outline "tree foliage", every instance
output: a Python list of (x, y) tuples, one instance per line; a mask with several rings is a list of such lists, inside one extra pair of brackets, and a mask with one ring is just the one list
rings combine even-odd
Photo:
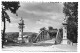
[(44, 27), (39, 29), (41, 30), (39, 31), (43, 31), (47, 29)]
[(7, 32), (9, 33), (6, 33), (5, 38), (6, 40), (11, 41), (12, 41), (18, 38), (19, 34), (20, 33), (14, 32), (15, 33), (11, 32)]
[(64, 6), (63, 12), (67, 18), (67, 23), (68, 25), (67, 26), (68, 38), (69, 39), (73, 42), (77, 42), (77, 30), (78, 26), (77, 28), (78, 24), (77, 21), (78, 23), (78, 2), (66, 2), (65, 1)]
[(48, 27), (49, 30), (53, 30), (53, 27), (51, 26)]
[(16, 14), (16, 12), (20, 6), (19, 3), (20, 2), (2, 2), (2, 20), (4, 23), (4, 18), (8, 19), (6, 20), (10, 22), (10, 18), (6, 11), (6, 10), (10, 10), (12, 14), (13, 13)]
[(10, 19), (10, 18), (6, 11), (8, 10), (12, 11), (10, 12), (17, 15), (16, 12), (20, 6), (19, 3), (20, 2), (6, 2), (2, 1), (2, 17), (1, 17), (4, 24), (4, 26), (2, 36), (2, 47), (3, 49), (3, 45), (5, 40), (5, 32), (6, 20), (9, 22), (11, 22)]

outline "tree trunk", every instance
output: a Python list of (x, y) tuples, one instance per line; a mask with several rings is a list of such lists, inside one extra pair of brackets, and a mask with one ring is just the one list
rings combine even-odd
[(4, 44), (5, 38), (5, 16), (4, 18), (4, 25), (2, 37), (2, 49)]

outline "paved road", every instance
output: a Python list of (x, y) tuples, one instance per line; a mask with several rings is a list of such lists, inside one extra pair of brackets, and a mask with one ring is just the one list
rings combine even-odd
[(37, 43), (24, 45), (16, 46), (4, 46), (6, 47), (1, 50), (6, 51), (29, 51), (27, 52), (36, 51), (36, 52), (39, 51), (40, 52), (42, 51), (46, 52), (44, 51), (51, 51), (49, 52), (54, 51), (58, 51), (56, 52), (63, 51), (77, 51), (77, 46), (64, 45), (58, 44), (60, 45), (54, 45), (54, 40), (50, 40), (46, 41)]
[(46, 47), (38, 46), (35, 47), (33, 46), (29, 47), (7, 47), (4, 49), (2, 50), (9, 51), (30, 51), (28, 52), (33, 51), (63, 51), (60, 49), (50, 47)]

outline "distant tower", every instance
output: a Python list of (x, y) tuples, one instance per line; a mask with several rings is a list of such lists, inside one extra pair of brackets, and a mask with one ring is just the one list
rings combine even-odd
[(67, 24), (66, 19), (68, 18), (64, 19), (63, 24), (62, 22), (63, 26), (63, 37), (62, 44), (67, 44), (68, 40), (67, 39)]
[(23, 38), (23, 34), (24, 22), (23, 18), (22, 17), (19, 23), (19, 34), (18, 41), (19, 43), (23, 43), (24, 42)]

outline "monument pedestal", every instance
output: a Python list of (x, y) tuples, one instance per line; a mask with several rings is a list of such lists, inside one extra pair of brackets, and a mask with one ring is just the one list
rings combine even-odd
[(68, 43), (67, 36), (67, 30), (63, 28), (63, 35), (62, 44), (67, 44)]
[(20, 37), (18, 37), (18, 43), (22, 43), (22, 38)]
[(68, 43), (67, 36), (67, 31), (63, 26), (63, 35), (62, 44), (67, 44)]
[(62, 44), (67, 44), (68, 40), (67, 39), (63, 39), (62, 42)]

